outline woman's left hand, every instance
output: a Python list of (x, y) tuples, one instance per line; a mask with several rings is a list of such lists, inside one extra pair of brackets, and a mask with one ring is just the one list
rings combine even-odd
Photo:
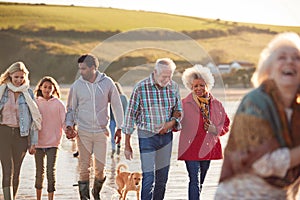
[(208, 123), (207, 121), (204, 125), (205, 130), (209, 131), (207, 132), (214, 134), (215, 135), (219, 134), (217, 133), (217, 129), (215, 125), (210, 121)]
[(35, 154), (36, 151), (35, 146), (36, 145), (31, 145), (28, 150), (30, 152), (28, 153), (32, 155)]

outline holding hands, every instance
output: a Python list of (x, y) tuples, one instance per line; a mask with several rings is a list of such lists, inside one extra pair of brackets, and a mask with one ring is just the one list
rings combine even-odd
[(76, 137), (78, 133), (77, 132), (75, 129), (70, 126), (68, 126), (66, 132), (65, 131), (67, 139), (72, 139)]

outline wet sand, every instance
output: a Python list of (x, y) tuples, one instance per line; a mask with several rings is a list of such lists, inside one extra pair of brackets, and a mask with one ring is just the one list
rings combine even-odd
[[(70, 141), (63, 137), (62, 144), (60, 148), (57, 163), (57, 177), (55, 199), (59, 200), (72, 199), (79, 199), (78, 188), (73, 186), (78, 180), (78, 159), (73, 157), (74, 147), (74, 142)], [(108, 145), (106, 172), (107, 179), (101, 192), (101, 198), (104, 200), (115, 200), (120, 199), (116, 189), (117, 187), (115, 183), (116, 166), (120, 163), (128, 165), (130, 171), (141, 171), (140, 166), (137, 135), (134, 133), (132, 137), (132, 144), (134, 151), (133, 160), (129, 161), (125, 159), (123, 152), (124, 140), (122, 142), (121, 155), (112, 159), (110, 157), (110, 145)], [(184, 162), (177, 160), (177, 146), (179, 137), (179, 133), (174, 133), (173, 154), (172, 152), (171, 164), (165, 198), (167, 200), (187, 200), (188, 178)], [(17, 200), (35, 200), (35, 190), (34, 186), (35, 176), (35, 167), (34, 156), (27, 154), (23, 163), (21, 172), (20, 185), (17, 195)], [(201, 195), (202, 199), (212, 200), (216, 189), (222, 163), (222, 159), (217, 161), (212, 161)], [(226, 102), (227, 114), (232, 115), (235, 111), (238, 102)], [(45, 178), (42, 199), (47, 199), (47, 183)], [(136, 199), (136, 193), (131, 191), (127, 194), (127, 199), (132, 200)], [(226, 143), (227, 138), (225, 135), (222, 139), (222, 145)], [(0, 185), (0, 199), (3, 199), (2, 190)], [(2, 172), (0, 172), (0, 177), (2, 177)], [(91, 178), (91, 184), (93, 181)]]
[[(74, 199), (79, 199), (78, 187), (72, 187), (78, 180), (78, 159), (73, 157), (74, 147), (74, 142), (67, 140), (64, 136), (59, 152), (57, 163), (57, 177), (55, 199), (59, 200)], [(108, 145), (106, 172), (107, 179), (101, 192), (101, 198), (104, 200), (115, 200), (120, 199), (116, 189), (117, 187), (115, 183), (116, 166), (120, 163), (123, 163), (129, 166), (129, 171), (140, 171), (140, 165), (136, 133), (132, 135), (132, 145), (134, 149), (134, 158), (130, 161), (126, 160), (123, 154), (124, 140), (122, 142), (121, 155), (112, 159), (110, 157), (110, 145)], [(173, 154), (172, 154), (170, 171), (167, 186), (165, 198), (167, 200), (187, 200), (188, 182), (188, 177), (185, 166), (184, 161), (177, 161), (177, 146), (179, 137), (179, 133), (174, 133)], [(16, 200), (31, 200), (35, 199), (35, 190), (34, 186), (35, 176), (35, 167), (34, 156), (27, 154), (23, 162), (20, 181), (20, 185)], [(215, 161), (212, 161), (205, 181), (201, 195), (201, 199), (209, 200), (213, 200), (215, 192), (217, 188), (218, 181), (222, 164), (222, 160)], [(226, 99), (224, 103), (224, 107), (232, 120), (236, 109), (242, 96), (250, 90), (238, 89), (232, 89), (230, 90), (226, 90)], [(47, 200), (47, 183), (45, 178), (42, 199)], [(127, 194), (127, 199), (132, 200), (136, 199), (136, 194), (132, 191)], [(228, 134), (220, 138), (224, 149), (228, 136)], [(0, 200), (3, 199), (1, 184), (0, 185)], [(130, 95), (131, 90), (126, 90), (125, 93)], [(2, 180), (2, 172), (0, 172), (0, 176)], [(181, 94), (183, 98), (186, 94)], [(223, 93), (221, 89), (219, 93)]]
[[(73, 152), (72, 150), (73, 142), (63, 139), (62, 146), (59, 151), (57, 163), (57, 181), (56, 186), (55, 199), (59, 200), (74, 199), (79, 199), (78, 188), (72, 185), (78, 181), (78, 171), (77, 169), (78, 159), (73, 157)], [(177, 154), (177, 150), (176, 152), (178, 137), (175, 133), (171, 165), (165, 199), (168, 200), (187, 200), (187, 193), (188, 179), (185, 167), (184, 162), (176, 160)], [(106, 173), (107, 179), (101, 193), (101, 198), (104, 200), (117, 200), (119, 196), (116, 189), (117, 187), (115, 183), (115, 174), (116, 166), (120, 163), (124, 163), (129, 166), (129, 171), (140, 171), (140, 167), (139, 156), (137, 148), (137, 138), (133, 136), (132, 140), (134, 148), (134, 159), (130, 161), (126, 160), (122, 151), (120, 157), (115, 157), (112, 160), (108, 154), (107, 160)], [(20, 186), (17, 195), (17, 200), (35, 200), (35, 190), (34, 186), (35, 176), (34, 156), (27, 154), (25, 157), (22, 167), (20, 182)], [(202, 194), (201, 195), (202, 199), (213, 199), (214, 193), (217, 187), (217, 183), (221, 167), (222, 161), (212, 161), (211, 166), (208, 172), (205, 182)], [(42, 199), (47, 199), (47, 185), (45, 179)], [(136, 199), (136, 193), (131, 191), (127, 196), (127, 200)], [(0, 186), (0, 199), (3, 199), (2, 190)], [(2, 177), (1, 172), (0, 177)]]

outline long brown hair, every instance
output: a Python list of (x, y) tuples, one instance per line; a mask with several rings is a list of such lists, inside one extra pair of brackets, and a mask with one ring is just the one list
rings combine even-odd
[(61, 95), (60, 88), (58, 84), (55, 79), (49, 76), (46, 76), (42, 78), (37, 85), (34, 92), (36, 96), (37, 97), (41, 96), (43, 97), (42, 91), (40, 90), (40, 86), (42, 86), (44, 82), (49, 82), (54, 86), (54, 90), (52, 94), (52, 95), (56, 95), (58, 99), (59, 97), (60, 99)]

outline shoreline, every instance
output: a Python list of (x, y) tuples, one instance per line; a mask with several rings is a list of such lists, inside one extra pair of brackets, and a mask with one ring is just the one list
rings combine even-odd
[[(213, 88), (212, 91), (211, 91), (214, 96), (218, 98), (222, 101), (237, 101), (241, 100), (243, 96), (255, 88), (247, 88), (235, 87), (231, 87), (229, 88)], [(61, 85), (60, 88), (62, 96), (61, 99), (66, 102), (69, 90), (69, 89), (71, 85)], [(123, 91), (129, 99), (132, 92), (133, 86), (122, 86)], [(190, 92), (183, 87), (180, 87), (180, 92), (181, 98), (184, 98)]]

